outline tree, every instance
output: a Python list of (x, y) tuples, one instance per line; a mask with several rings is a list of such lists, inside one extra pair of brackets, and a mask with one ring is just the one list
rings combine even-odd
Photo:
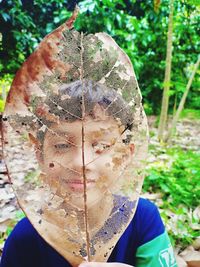
[[(168, 19), (169, 9), (169, 0), (148, 0), (144, 1), (138, 0), (91, 0), (78, 0), (74, 1), (60, 0), (2, 0), (0, 3), (0, 82), (8, 74), (14, 74), (22, 63), (36, 47), (39, 41), (47, 34), (64, 22), (69, 18), (74, 7), (76, 1), (80, 7), (80, 14), (75, 24), (77, 30), (89, 33), (102, 32), (106, 32), (111, 35), (123, 50), (129, 55), (134, 67), (142, 93), (144, 106), (147, 114), (159, 114), (160, 112), (163, 89), (163, 84), (165, 68), (166, 48), (165, 44), (167, 37)], [(200, 20), (198, 9), (192, 2), (180, 1), (174, 1), (174, 18), (173, 51), (170, 94), (169, 105), (169, 113), (173, 109), (175, 97), (178, 104), (186, 87), (187, 79), (184, 71), (189, 63), (195, 61), (198, 53), (200, 42), (198, 31)], [(196, 78), (190, 90), (190, 93), (187, 98), (186, 105), (189, 108), (199, 109), (200, 98), (197, 91), (192, 89), (200, 86)]]
[(172, 52), (172, 45), (173, 25), (173, 18), (174, 4), (174, 0), (170, 0), (169, 6), (170, 6), (169, 18), (168, 25), (167, 44), (166, 63), (165, 72), (164, 85), (164, 89), (163, 93), (161, 110), (160, 119), (158, 130), (158, 138), (161, 142), (163, 139), (163, 137), (164, 131), (166, 127), (167, 118), (169, 102), (169, 93), (171, 77), (171, 72)]
[(0, 74), (15, 73), (24, 61), (33, 51), (35, 49), (42, 38), (69, 18), (72, 13), (67, 10), (74, 10), (75, 2), (70, 5), (67, 0), (51, 0), (47, 1), (41, 0), (4, 0), (0, 2), (0, 32), (2, 35), (2, 42), (0, 39)]
[(172, 123), (169, 130), (167, 135), (164, 139), (165, 141), (169, 141), (172, 135), (173, 131), (176, 126), (178, 120), (181, 112), (183, 110), (185, 102), (187, 97), (193, 81), (195, 74), (196, 73), (200, 63), (200, 56), (199, 56), (197, 61), (195, 65), (194, 66), (193, 70), (187, 84), (186, 89), (182, 97), (177, 110), (173, 118)]

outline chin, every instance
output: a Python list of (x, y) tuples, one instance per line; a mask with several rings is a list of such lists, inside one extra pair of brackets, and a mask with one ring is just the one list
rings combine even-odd
[[(99, 190), (93, 189), (94, 190), (90, 189), (92, 190), (88, 190), (86, 196), (87, 194), (87, 199), (86, 201), (88, 210), (89, 209), (90, 209), (97, 205), (99, 204), (97, 203), (101, 203), (103, 196), (104, 195), (100, 194)], [(83, 191), (77, 193), (77, 192), (73, 191), (73, 193), (71, 193), (71, 198), (68, 200), (71, 205), (79, 209), (84, 210), (84, 198)]]

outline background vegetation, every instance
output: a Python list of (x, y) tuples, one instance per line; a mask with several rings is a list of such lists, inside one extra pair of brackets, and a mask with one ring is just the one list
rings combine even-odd
[[(156, 115), (160, 114), (165, 67), (166, 49), (169, 11), (169, 0), (158, 1), (148, 0), (144, 1), (138, 0), (86, 0), (77, 1), (80, 7), (80, 14), (75, 24), (76, 29), (85, 32), (91, 33), (103, 31), (111, 35), (129, 56), (133, 64), (142, 92), (145, 109), (148, 115)], [(0, 111), (2, 111), (12, 78), (21, 64), (32, 52), (43, 37), (68, 19), (75, 5), (75, 1), (59, 0), (2, 0), (0, 6)], [(160, 206), (164, 220), (168, 223), (170, 218), (169, 211), (178, 216), (176, 221), (177, 225), (176, 230), (169, 223), (169, 230), (174, 243), (185, 246), (200, 233), (196, 226), (197, 222), (195, 215), (188, 215), (199, 205), (200, 191), (198, 185), (200, 173), (200, 167), (199, 153), (189, 149), (184, 150), (179, 147), (164, 147), (159, 151), (155, 146), (151, 146), (151, 152), (158, 156), (162, 154), (167, 155), (167, 161), (159, 166), (157, 161), (150, 165), (144, 187), (144, 191), (149, 191), (153, 193), (161, 193), (162, 202)], [(200, 44), (199, 33), (200, 18), (199, 14), (200, 8), (200, 0), (176, 0), (174, 4), (172, 65), (170, 87), (169, 113), (173, 114), (185, 90), (192, 68), (198, 57)], [(181, 116), (194, 120), (200, 120), (200, 79), (196, 74), (186, 101), (185, 108)]]
[[(152, 0), (143, 1), (137, 0), (85, 0), (83, 1), (77, 1), (81, 9), (79, 18), (76, 23), (75, 27), (79, 30), (86, 32), (92, 33), (100, 31), (104, 31), (111, 35), (116, 41), (127, 53), (132, 61), (142, 92), (144, 98), (145, 108), (148, 114), (159, 114), (160, 109), (165, 67), (166, 43), (169, 9), (169, 0), (163, 0), (157, 7)], [(74, 9), (75, 1), (60, 0), (51, 0), (47, 1), (41, 0), (4, 0), (0, 2), (0, 31), (1, 35), (0, 48), (0, 67), (1, 79), (7, 80), (6, 74), (14, 74), (21, 64), (36, 47), (38, 43), (43, 37), (69, 18), (71, 13), (70, 11)], [(198, 14), (198, 1), (190, 1), (180, 0), (174, 2), (174, 19), (173, 52), (170, 97), (170, 111), (172, 112), (174, 108), (179, 101), (186, 86), (191, 66), (196, 62), (200, 43), (199, 34), (200, 17)], [(190, 94), (188, 96), (186, 104), (188, 108), (199, 109), (200, 97), (200, 81), (196, 78), (193, 83)]]

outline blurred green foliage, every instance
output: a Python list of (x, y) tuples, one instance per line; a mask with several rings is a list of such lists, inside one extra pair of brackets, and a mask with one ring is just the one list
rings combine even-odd
[(13, 219), (9, 219), (9, 221), (8, 225), (6, 229), (6, 231), (0, 231), (0, 247), (4, 247), (3, 246), (5, 242), (5, 241), (13, 229), (14, 227), (17, 223), (19, 221), (24, 217), (25, 217), (25, 215), (22, 210), (17, 210), (15, 214), (15, 217)]
[(185, 118), (192, 120), (198, 120), (196, 119), (200, 120), (200, 109), (198, 110), (188, 109), (184, 109), (181, 114), (180, 116), (182, 119)]
[[(172, 148), (166, 151), (166, 152), (170, 159), (173, 159), (173, 163), (170, 167), (158, 166), (154, 166), (149, 170), (149, 174), (146, 178), (144, 185), (144, 190), (151, 192), (156, 192), (160, 191), (164, 192), (164, 200), (170, 196), (171, 200), (170, 203), (166, 201), (165, 206), (170, 205), (176, 206), (184, 203), (188, 207), (194, 208), (194, 207), (198, 206), (200, 197), (200, 184), (198, 183), (200, 175), (200, 154), (190, 151), (185, 151), (179, 148)], [(193, 194), (190, 193), (192, 189)]]
[[(169, 225), (168, 230), (173, 242), (178, 245), (186, 246), (191, 243), (193, 239), (200, 235), (200, 228), (195, 226), (199, 223), (193, 212), (199, 204), (200, 194), (200, 186), (199, 182), (200, 172), (200, 153), (188, 150), (186, 151), (178, 147), (166, 149), (158, 153), (168, 155), (165, 165), (161, 164), (159, 160), (151, 164), (144, 182), (143, 191), (146, 192), (155, 193), (162, 192), (162, 203), (160, 207), (163, 211), (161, 213), (166, 225)], [(174, 215), (176, 218), (172, 224), (170, 221)], [(154, 146), (149, 149), (155, 150)], [(172, 217), (170, 213), (165, 211), (171, 211)]]
[[(0, 69), (1, 75), (10, 74), (14, 74), (21, 64), (36, 47), (38, 43), (43, 37), (69, 18), (76, 2), (78, 2), (80, 7), (80, 14), (75, 24), (75, 28), (82, 31), (90, 33), (101, 31), (108, 32), (116, 41), (128, 54), (133, 64), (142, 92), (144, 98), (145, 108), (148, 114), (159, 113), (161, 102), (165, 65), (167, 25), (168, 22), (169, 0), (163, 0), (159, 6), (154, 7), (154, 1), (150, 0), (145, 1), (135, 0), (128, 0), (124, 1), (120, 0), (85, 0), (81, 1), (51, 0), (47, 1), (41, 0), (2, 0), (0, 3), (0, 32), (2, 36), (0, 43)], [(175, 2), (174, 29), (173, 46), (172, 77), (170, 95), (170, 110), (172, 111), (174, 107), (174, 103), (178, 103), (185, 89), (192, 65), (197, 61), (198, 49), (200, 43), (198, 29), (200, 23), (199, 8), (199, 2), (194, 0), (188, 1), (181, 0)], [(200, 82), (197, 75), (189, 93), (186, 104), (187, 108), (199, 109), (200, 105), (199, 89)]]
[(13, 75), (7, 74), (3, 75), (0, 79), (0, 112), (2, 112), (4, 108), (6, 97), (10, 88), (11, 83), (13, 78)]

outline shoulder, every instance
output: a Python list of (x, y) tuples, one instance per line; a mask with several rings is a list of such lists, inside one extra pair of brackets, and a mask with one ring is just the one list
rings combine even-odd
[(17, 249), (19, 252), (22, 246), (24, 248), (22, 249), (28, 251), (38, 247), (38, 243), (44, 242), (40, 236), (27, 218), (26, 217), (24, 218), (18, 222), (8, 237), (5, 244), (4, 249), (5, 250), (11, 250), (17, 248)]
[(156, 205), (150, 201), (146, 199), (142, 198), (140, 198), (138, 204), (136, 212), (133, 220), (135, 225), (136, 230), (139, 237), (139, 246), (147, 242), (164, 233), (165, 229), (164, 225), (161, 218), (159, 211)]
[(53, 266), (69, 266), (66, 260), (53, 248), (40, 236), (27, 218), (23, 218), (22, 220), (18, 222), (6, 241), (3, 251), (2, 258), (2, 263), (1, 267), (25, 267), (30, 266), (28, 267)]
[[(145, 218), (147, 219), (142, 222), (144, 223), (148, 223), (148, 225), (151, 221), (152, 220), (158, 220), (160, 223), (160, 214), (157, 206), (152, 202), (144, 198), (140, 197), (138, 203), (138, 204), (135, 215), (136, 219), (140, 219), (140, 220)], [(148, 221), (146, 220), (149, 219)]]
[(140, 246), (152, 240), (157, 237), (164, 232), (164, 226), (160, 217), (158, 209), (155, 204), (144, 198), (140, 198), (138, 202), (137, 208), (134, 216), (131, 222), (123, 234), (120, 238), (117, 244), (110, 257), (109, 261), (117, 261), (126, 263), (130, 265), (135, 265), (135, 258), (136, 252)]
[(138, 202), (137, 211), (138, 212), (143, 213), (141, 214), (146, 213), (150, 213), (155, 212), (156, 209), (157, 211), (157, 206), (152, 202), (144, 198), (140, 197)]
[(13, 266), (17, 267), (20, 266), (20, 267), (27, 266), (27, 263), (31, 260), (29, 259), (34, 257), (34, 260), (32, 260), (32, 264), (28, 266), (39, 266), (37, 260), (39, 258), (39, 254), (38, 243), (39, 243), (41, 239), (36, 231), (31, 224), (27, 218), (23, 218), (20, 222), (18, 222), (9, 236), (6, 241), (4, 247), (2, 257), (1, 265), (2, 267)]
[(8, 242), (11, 238), (12, 241), (17, 242), (26, 242), (26, 239), (30, 244), (30, 240), (32, 241), (35, 239), (40, 238), (37, 232), (32, 225), (29, 220), (25, 217), (17, 223), (13, 230), (8, 238)]
[(135, 222), (139, 238), (138, 241), (138, 245), (136, 253), (136, 266), (140, 267), (153, 266), (164, 266), (177, 267), (176, 261), (174, 256), (173, 249), (171, 245), (170, 240), (166, 231), (157, 207), (156, 205), (146, 199), (140, 198), (138, 205), (138, 209), (137, 209), (135, 218), (136, 222)]
[(13, 232), (17, 233), (20, 232), (21, 234), (21, 231), (26, 232), (26, 234), (31, 234), (36, 232), (36, 231), (26, 216), (25, 218), (21, 219), (16, 225), (13, 231)]

